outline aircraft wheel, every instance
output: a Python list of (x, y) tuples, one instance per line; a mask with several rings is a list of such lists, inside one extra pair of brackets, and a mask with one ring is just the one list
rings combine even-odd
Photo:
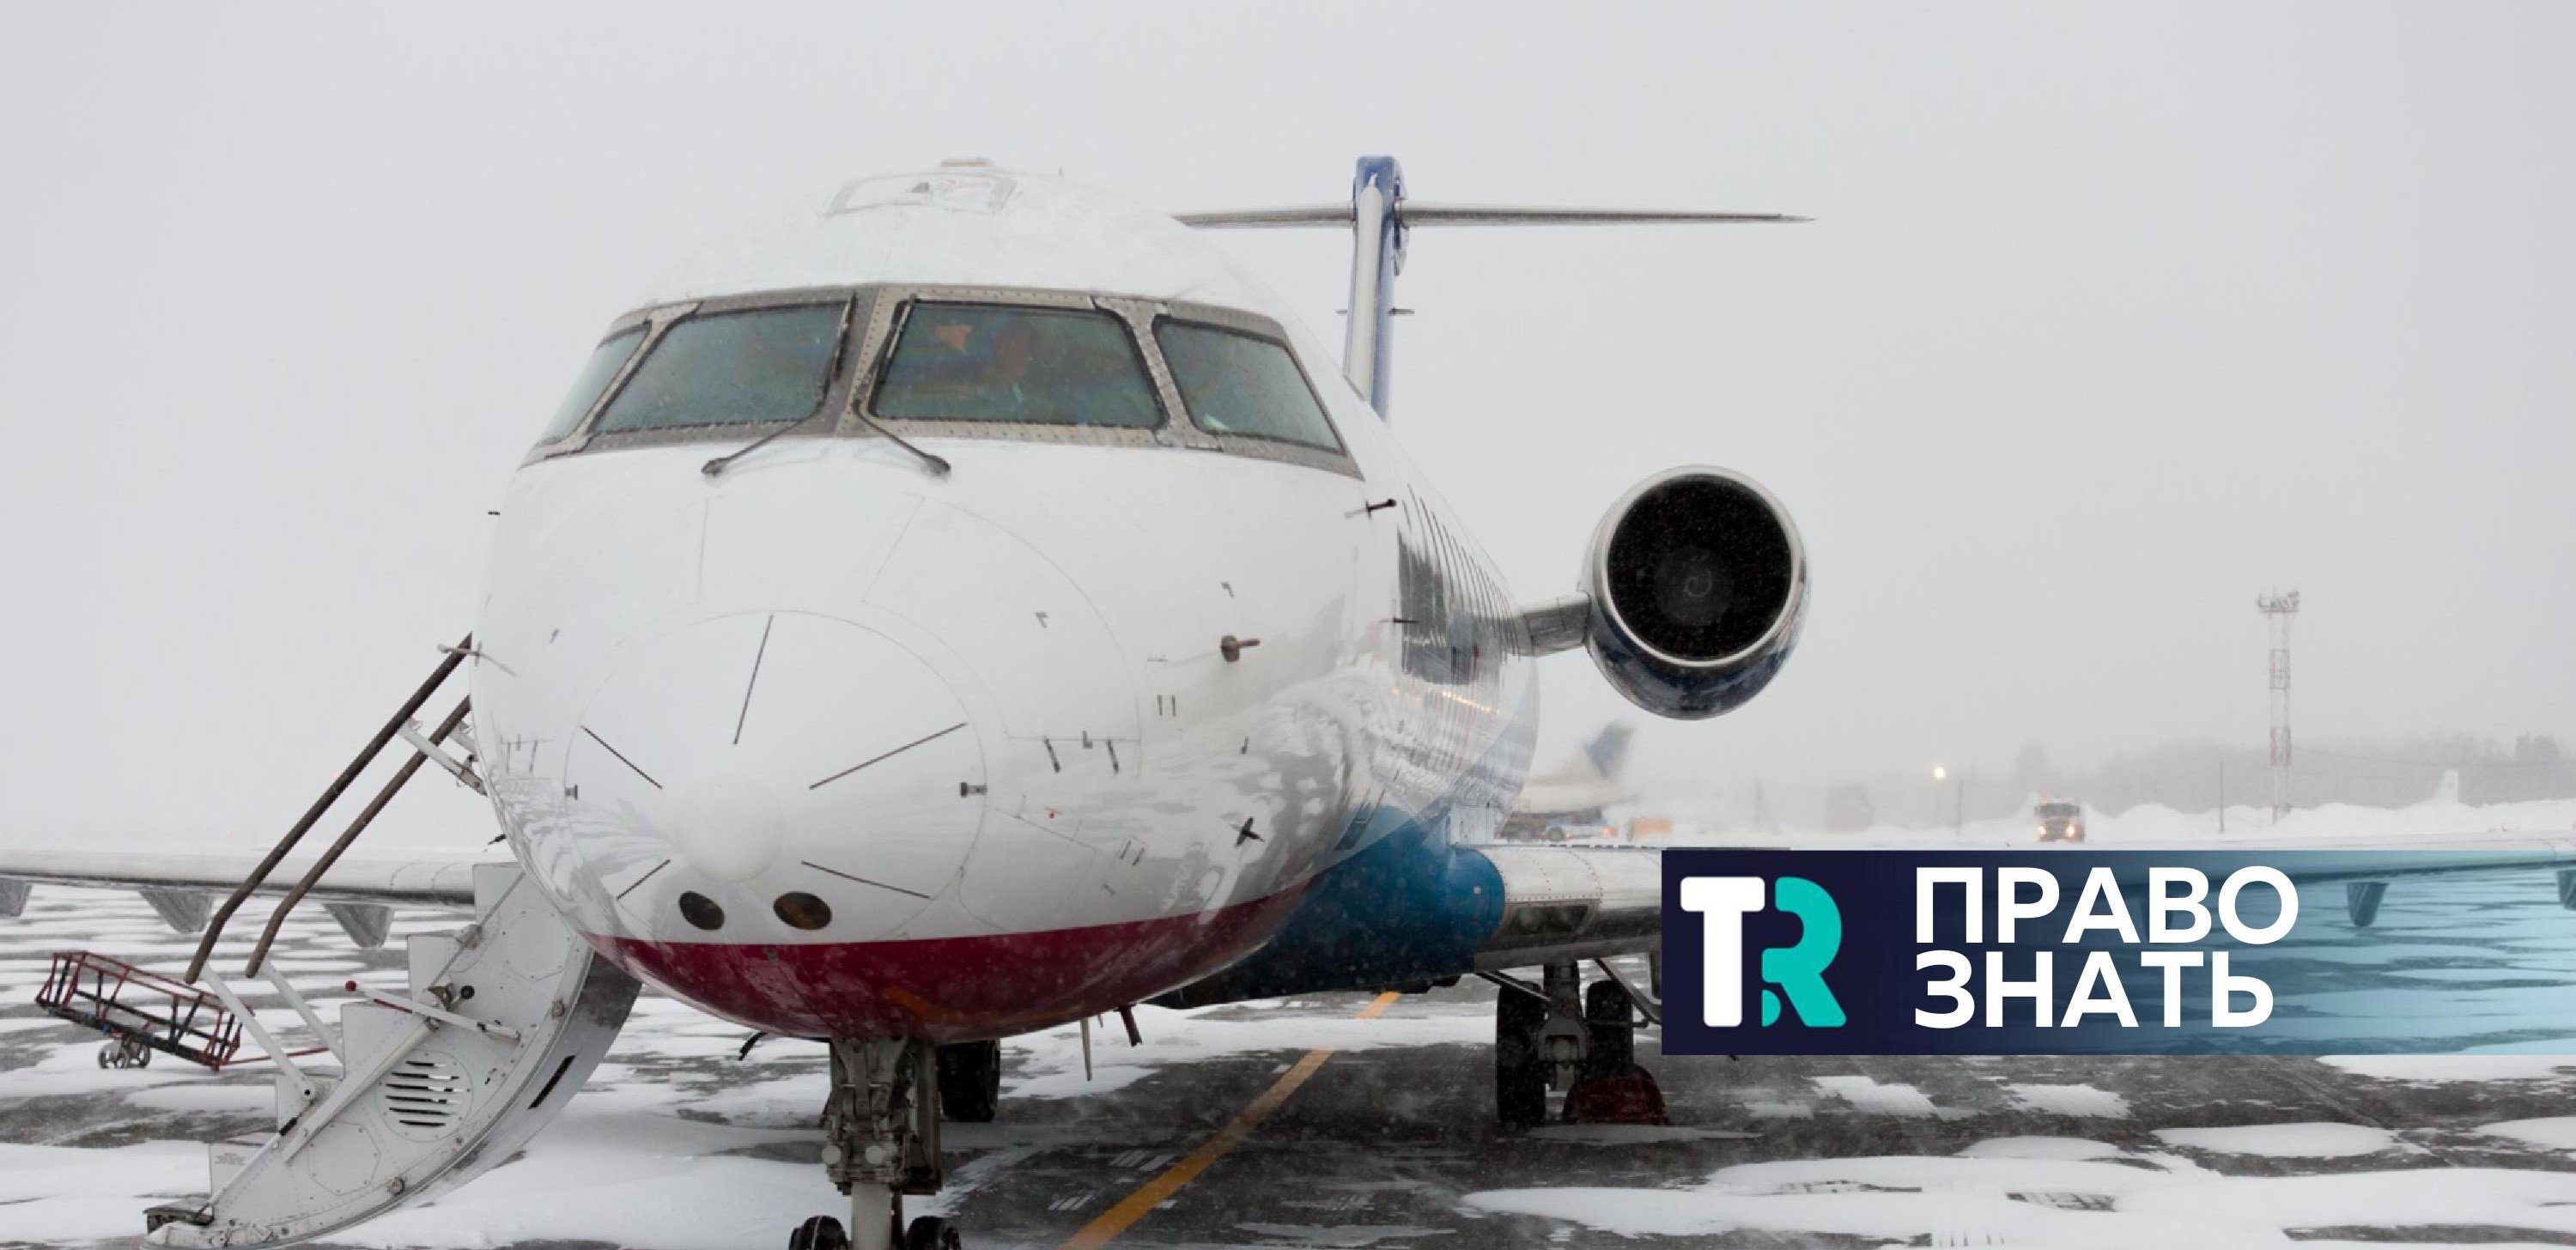
[(815, 1216), (805, 1221), (790, 1237), (789, 1250), (849, 1250), (851, 1243), (840, 1221), (831, 1216)]
[(951, 1221), (943, 1218), (926, 1216), (914, 1219), (903, 1237), (903, 1250), (961, 1250), (962, 1242), (960, 1231)]
[(1549, 1018), (1549, 1004), (1531, 995), (1507, 987), (1498, 996), (1496, 1010), (1495, 1066), (1497, 1121), (1505, 1128), (1526, 1128), (1544, 1122), (1550, 1069), (1538, 1047), (1539, 1031)]
[(991, 1122), (997, 1112), (1001, 1063), (997, 1040), (944, 1045), (936, 1050), (940, 1102), (945, 1118), (956, 1122), (975, 1123)]
[(101, 1069), (111, 1068), (118, 1050), (118, 1042), (111, 1040), (102, 1044), (96, 1055), (96, 1062)]

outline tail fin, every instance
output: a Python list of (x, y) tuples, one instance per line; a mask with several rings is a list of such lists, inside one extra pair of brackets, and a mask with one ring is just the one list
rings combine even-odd
[(1178, 214), (1183, 224), (1212, 229), (1350, 227), (1354, 241), (1344, 359), (1344, 373), (1383, 418), (1389, 411), (1391, 343), (1395, 276), (1400, 274), (1409, 230), (1419, 226), (1483, 226), (1796, 223), (1806, 218), (1770, 213), (1449, 204), (1407, 201), (1400, 164), (1391, 156), (1365, 156), (1358, 160), (1350, 203)]
[(1599, 731), (1583, 748), (1583, 755), (1604, 780), (1615, 780), (1623, 769), (1627, 760), (1634, 730), (1632, 726), (1624, 722), (1612, 722)]

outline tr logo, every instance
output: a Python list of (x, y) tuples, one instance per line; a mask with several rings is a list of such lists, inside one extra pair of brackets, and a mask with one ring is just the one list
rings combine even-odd
[[(1782, 876), (1771, 883), (1772, 906), (1799, 919), (1802, 933), (1795, 945), (1762, 950), (1759, 973), (1770, 988), (1763, 989), (1761, 1022), (1765, 1027), (1778, 1022), (1783, 994), (1802, 1025), (1813, 1028), (1839, 1028), (1847, 1019), (1822, 975), (1839, 951), (1842, 928), (1839, 910), (1830, 893), (1815, 883), (1802, 877)], [(1679, 892), (1681, 909), (1701, 915), (1703, 968), (1703, 1020), (1708, 1027), (1731, 1028), (1744, 1024), (1744, 917), (1765, 909), (1765, 879), (1747, 876), (1696, 876), (1683, 879)]]

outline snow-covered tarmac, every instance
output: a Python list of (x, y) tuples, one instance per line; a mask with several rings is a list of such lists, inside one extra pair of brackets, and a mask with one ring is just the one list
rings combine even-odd
[[(974, 1247), (1053, 1247), (1198, 1146), (1310, 1049), (1337, 1052), (1245, 1142), (1120, 1236), (1116, 1244), (1446, 1247), (1671, 1244), (2129, 1246), (2576, 1243), (2576, 1057), (2576, 1039), (2513, 1042), (2515, 1052), (2436, 1058), (1661, 1059), (1644, 1037), (1640, 1056), (1661, 1075), (1676, 1123), (1667, 1129), (1562, 1126), (1509, 1135), (1490, 1124), (1490, 989), (1473, 984), (1399, 1000), (1378, 1019), (1356, 1019), (1365, 996), (1331, 996), (1180, 1013), (1141, 1009), (1144, 1046), (1129, 1048), (1113, 1021), (1087, 1081), (1072, 1028), (1008, 1042), (1001, 1118), (949, 1130), (953, 1187), (936, 1205), (961, 1217)], [(812, 1044), (771, 1040), (737, 1061), (741, 1030), (649, 994), (596, 1078), (523, 1156), (433, 1205), (363, 1225), (340, 1244), (382, 1247), (588, 1245), (775, 1250), (801, 1217), (840, 1209), (818, 1162), (822, 1059)], [(270, 1094), (258, 1067), (216, 1077), (164, 1056), (145, 1071), (100, 1071), (94, 1038), (28, 1006), (53, 949), (84, 946), (168, 968), (189, 949), (132, 896), (43, 889), (23, 919), (0, 930), (0, 1245), (135, 1244), (144, 1206), (204, 1191), (202, 1142), (259, 1128)], [(2514, 978), (2460, 980), (2465, 1011), (2558, 1001), (2576, 987), (2576, 916), (2558, 911), (2547, 876), (2394, 892), (2379, 930), (2357, 936), (2350, 957), (2385, 974), (2446, 978), (2466, 916), (2566, 925), (2514, 962)], [(287, 966), (316, 986), (349, 978), (394, 987), (393, 952), (355, 953), (319, 910), (289, 927)], [(398, 935), (455, 922), (406, 916)]]

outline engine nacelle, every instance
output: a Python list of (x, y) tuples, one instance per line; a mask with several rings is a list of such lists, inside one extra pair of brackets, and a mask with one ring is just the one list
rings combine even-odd
[(1764, 689), (1785, 662), (1801, 629), (1808, 594), (1804, 544), (1784, 507), (1757, 482), (1725, 469), (1696, 466), (1667, 470), (1630, 489), (1605, 515), (1587, 556), (1584, 585), (1590, 601), (1584, 644), (1607, 680), (1626, 698), (1647, 711), (1675, 719), (1705, 719), (1731, 710)]

